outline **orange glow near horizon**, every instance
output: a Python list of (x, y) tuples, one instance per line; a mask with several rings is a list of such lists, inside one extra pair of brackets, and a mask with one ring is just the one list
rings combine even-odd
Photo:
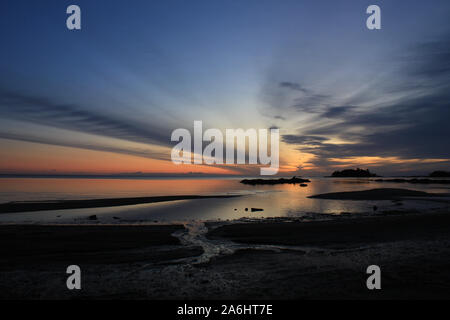
[(180, 179), (177, 183), (177, 187), (174, 189), (173, 182), (169, 179), (70, 179), (52, 178), (40, 179), (18, 178), (6, 178), (0, 180), (0, 190), (7, 190), (10, 192), (20, 192), (25, 189), (29, 192), (56, 194), (64, 194), (64, 197), (71, 194), (79, 195), (81, 194), (87, 198), (93, 195), (99, 196), (104, 195), (113, 195), (117, 197), (126, 197), (156, 195), (174, 195), (207, 194), (222, 193), (230, 190), (237, 184), (232, 180), (226, 180), (222, 181), (211, 179), (192, 179), (186, 180)]
[(38, 173), (68, 173), (107, 174), (130, 173), (138, 172), (149, 173), (173, 173), (178, 174), (194, 172), (200, 172), (208, 174), (233, 174), (233, 171), (213, 166), (206, 166), (190, 164), (182, 165), (175, 165), (171, 161), (146, 158), (137, 156), (98, 151), (23, 142), (16, 142), (10, 141), (7, 148), (3, 148), (0, 152), (0, 171), (5, 172)]
[(336, 165), (336, 167), (340, 166), (340, 167), (344, 166), (353, 165), (364, 165), (371, 166), (369, 165), (392, 164), (413, 164), (436, 163), (450, 161), (450, 159), (419, 159), (415, 158), (411, 159), (404, 159), (397, 157), (377, 157), (379, 156), (371, 157), (361, 157), (339, 158), (332, 158), (328, 159), (332, 162), (342, 163), (342, 165)]
[[(0, 151), (0, 173), (48, 174), (121, 174), (132, 173), (155, 174), (181, 174), (199, 173), (209, 175), (259, 175), (259, 165), (198, 165), (190, 164), (176, 165), (169, 160), (154, 159), (132, 155), (59, 146), (11, 140), (2, 140), (3, 147)], [(316, 156), (308, 153), (303, 153), (289, 145), (281, 143), (280, 148), (280, 167), (277, 175), (286, 175), (313, 172), (323, 172), (327, 170), (356, 167), (368, 167), (386, 165), (407, 164), (405, 165), (438, 163), (450, 161), (450, 159), (403, 159), (396, 157), (366, 157), (332, 158), (328, 159), (333, 165), (333, 169), (317, 167), (314, 163)], [(169, 159), (170, 153), (170, 148), (159, 148), (158, 152), (166, 154)]]

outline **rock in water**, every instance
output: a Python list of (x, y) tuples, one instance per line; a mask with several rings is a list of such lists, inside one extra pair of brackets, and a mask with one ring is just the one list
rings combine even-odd
[(340, 171), (334, 171), (331, 176), (332, 177), (377, 177), (377, 175), (370, 172), (369, 169), (363, 170), (365, 169), (356, 168), (358, 169), (348, 169)]
[(308, 182), (310, 182), (310, 180), (301, 178), (295, 176), (290, 179), (283, 178), (277, 179), (245, 179), (240, 181), (240, 183), (244, 184), (253, 185), (265, 185), (286, 184), (298, 184)]

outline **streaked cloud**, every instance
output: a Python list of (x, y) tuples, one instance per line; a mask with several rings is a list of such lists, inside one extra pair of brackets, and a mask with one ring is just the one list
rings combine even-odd
[[(365, 90), (378, 92), (382, 88), (380, 95), (384, 95), (386, 103), (373, 103), (368, 99), (364, 100), (360, 93), (358, 101), (361, 105), (345, 104), (356, 101), (353, 96), (347, 101), (342, 101), (342, 106), (327, 105), (312, 108), (304, 107), (301, 111), (307, 110), (313, 117), (308, 119), (308, 124), (298, 129), (298, 134), (284, 134), (283, 142), (293, 145), (298, 145), (298, 150), (315, 155), (314, 165), (327, 166), (346, 164), (350, 165), (351, 162), (342, 162), (337, 159), (363, 159), (363, 157), (383, 157), (385, 161), (377, 163), (385, 165), (398, 163), (392, 159), (402, 159), (407, 163), (414, 162), (418, 165), (432, 162), (447, 161), (450, 157), (450, 127), (447, 122), (450, 117), (450, 44), (448, 36), (438, 40), (417, 45), (408, 51), (408, 56), (402, 63), (400, 74), (387, 74)], [(340, 139), (348, 143), (331, 143), (331, 139)]]
[(169, 145), (170, 139), (169, 140), (171, 130), (165, 126), (154, 122), (150, 119), (143, 119), (143, 121), (138, 121), (133, 118), (123, 114), (119, 116), (111, 113), (102, 112), (94, 106), (81, 106), (63, 102), (54, 101), (50, 98), (34, 96), (16, 92), (0, 89), (0, 113), (3, 119), (12, 119), (80, 132), (89, 133), (131, 141), (164, 145)]

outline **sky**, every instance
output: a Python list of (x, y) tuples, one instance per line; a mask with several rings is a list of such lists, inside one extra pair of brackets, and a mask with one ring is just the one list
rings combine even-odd
[[(257, 173), (260, 169), (247, 165), (173, 165), (169, 155), (175, 143), (170, 140), (171, 132), (178, 127), (192, 130), (194, 120), (202, 120), (204, 128), (280, 128), (280, 174), (324, 175), (338, 169), (360, 167), (385, 175), (425, 174), (435, 170), (448, 170), (450, 166), (450, 22), (450, 1), (320, 1), (280, 0), (102, 1), (38, 1), (8, 0), (0, 2), (0, 34), (2, 41), (0, 53), (0, 174), (120, 174), (124, 173), (179, 174), (191, 173), (248, 175)], [(66, 29), (66, 7), (76, 3), (81, 9), (81, 30)], [(366, 7), (376, 3), (381, 9), (381, 30), (366, 29)]]

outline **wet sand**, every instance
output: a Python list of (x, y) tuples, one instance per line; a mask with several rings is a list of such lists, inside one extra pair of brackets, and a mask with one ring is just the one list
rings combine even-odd
[(309, 196), (309, 198), (318, 199), (346, 200), (400, 200), (407, 197), (429, 197), (446, 196), (450, 196), (447, 194), (440, 194), (430, 193), (422, 191), (394, 188), (379, 188), (375, 189), (359, 191), (338, 192), (315, 195)]
[(179, 240), (171, 234), (184, 229), (182, 225), (87, 225), (80, 226), (72, 225), (0, 225), (0, 270), (5, 271), (24, 267), (28, 268), (48, 266), (52, 268), (59, 268), (63, 265), (76, 264), (102, 264), (132, 262), (150, 260), (157, 262), (181, 258), (203, 253), (200, 247), (182, 246)]
[(350, 248), (365, 245), (396, 241), (411, 240), (433, 239), (450, 235), (450, 214), (445, 213), (437, 214), (411, 214), (357, 218), (343, 218), (332, 221), (323, 221), (301, 222), (297, 221), (289, 222), (272, 222), (268, 220), (261, 222), (239, 223), (222, 226), (212, 230), (208, 234), (209, 239), (225, 239), (240, 243), (255, 244), (271, 244), (305, 246), (317, 246), (327, 248)]
[[(450, 299), (450, 212), (425, 214), (408, 214), (396, 216), (354, 218), (343, 218), (336, 221), (303, 222), (257, 222), (243, 223), (221, 226), (209, 232), (208, 237), (212, 239), (225, 239), (244, 244), (263, 245), (259, 250), (245, 249), (236, 252), (232, 255), (219, 257), (210, 262), (207, 268), (216, 272), (232, 272), (233, 279), (239, 279), (241, 289), (234, 291), (235, 297), (243, 298), (282, 299)], [(382, 274), (382, 290), (369, 291), (366, 286), (366, 268), (373, 264), (380, 266)], [(267, 250), (274, 245), (279, 247), (279, 251)]]
[(214, 198), (230, 198), (240, 196), (238, 195), (219, 195), (211, 196), (189, 195), (178, 195), (176, 196), (162, 196), (144, 197), (122, 198), (91, 199), (85, 200), (70, 200), (48, 201), (39, 201), (35, 202), (29, 201), (4, 203), (0, 204), (0, 213), (28, 212), (37, 211), (50, 210), (73, 209), (88, 208), (107, 207), (131, 205), (149, 203), (183, 200), (205, 199)]
[(394, 179), (376, 179), (373, 181), (378, 182), (382, 182), (401, 183), (422, 184), (450, 184), (450, 180), (436, 179), (431, 179), (427, 178), (421, 179), (414, 178), (412, 179), (396, 178)]
[[(231, 244), (234, 249), (221, 251), (209, 261), (194, 262), (203, 252), (201, 245), (181, 242), (172, 234), (188, 232), (182, 225), (128, 226), (123, 225), (111, 226), (0, 226), (0, 269), (0, 298), (5, 299), (252, 299), (363, 299), (450, 298), (450, 216), (448, 212), (369, 217), (343, 217), (333, 221), (294, 222), (278, 222), (273, 219), (242, 223), (207, 223), (209, 231), (204, 241), (224, 248)], [(67, 291), (65, 268), (70, 264), (78, 264), (82, 269), (82, 291)], [(380, 265), (382, 272), (382, 290), (372, 292), (366, 288), (366, 267), (373, 264)]]

